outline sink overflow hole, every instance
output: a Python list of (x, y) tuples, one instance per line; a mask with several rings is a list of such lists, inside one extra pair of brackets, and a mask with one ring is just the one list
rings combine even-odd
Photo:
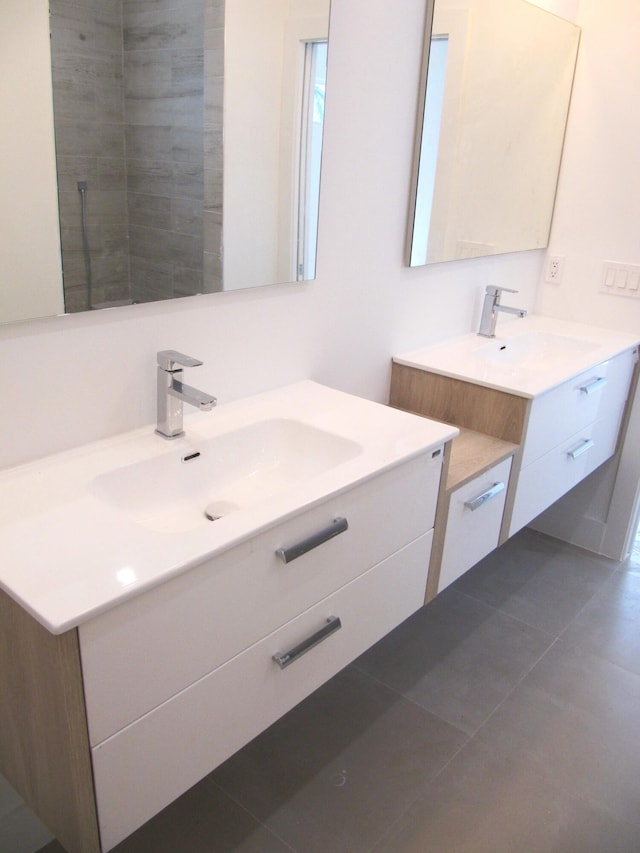
[(184, 463), (192, 461), (198, 458), (202, 454), (198, 451), (194, 452), (183, 456), (181, 461)]
[(500, 345), (500, 350), (502, 351), (506, 350), (506, 345), (502, 345), (501, 347)]

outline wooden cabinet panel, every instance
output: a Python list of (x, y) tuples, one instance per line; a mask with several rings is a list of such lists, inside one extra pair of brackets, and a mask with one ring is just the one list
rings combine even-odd
[(0, 589), (0, 681), (2, 692), (0, 704), (0, 769), (27, 803), (68, 850), (97, 853), (100, 848), (81, 676), (77, 632), (72, 630), (60, 635), (52, 635), (4, 592)]
[(524, 434), (530, 401), (526, 398), (451, 377), (444, 376), (393, 362), (390, 401), (392, 406), (502, 439), (517, 444), (521, 443)]

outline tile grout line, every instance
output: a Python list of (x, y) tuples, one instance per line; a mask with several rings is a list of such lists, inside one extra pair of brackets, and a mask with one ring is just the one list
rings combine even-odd
[(372, 681), (388, 690), (398, 697), (406, 701), (423, 712), (436, 718), (440, 721), (453, 728), (466, 738), (472, 737), (468, 733), (461, 729), (453, 723), (445, 719), (435, 712), (425, 707), (411, 697), (403, 693), (377, 676), (372, 674), (358, 666), (354, 661), (350, 666), (354, 667), (357, 671)]
[[(552, 635), (539, 629), (542, 633), (548, 635), (551, 640), (548, 646), (521, 677), (508, 693), (498, 704), (478, 727), (474, 731), (470, 736), (465, 732), (463, 732), (466, 738), (464, 742), (434, 775), (428, 784), (430, 784), (438, 778), (450, 765), (453, 761), (472, 741), (497, 711), (510, 697), (514, 692), (530, 674), (533, 670), (555, 645), (558, 641), (558, 637), (552, 638)], [(536, 628), (527, 623), (512, 616), (499, 609), (485, 603), (486, 602), (480, 602), (495, 611), (508, 616), (513, 619), (530, 628)], [(475, 601), (480, 601), (472, 596), (467, 596)], [(419, 798), (419, 797), (411, 804), (412, 806)], [(439, 718), (437, 719), (442, 719), (436, 714), (433, 715)], [(445, 720), (450, 725), (454, 725)], [(459, 593), (465, 595), (467, 593)], [(403, 814), (406, 814), (406, 810)]]
[[(399, 817), (390, 824), (377, 839), (375, 843), (366, 853), (373, 853), (376, 847), (406, 815), (410, 810), (426, 792), (427, 788), (438, 779), (458, 756), (471, 742), (496, 712), (507, 700), (556, 643), (558, 638), (554, 638), (548, 647), (532, 665), (512, 689), (471, 735), (464, 734), (466, 738), (465, 742), (461, 745), (425, 785), (423, 790), (419, 794), (402, 813)], [(442, 719), (436, 714), (434, 714), (438, 719)]]
[(265, 829), (274, 837), (283, 844), (293, 853), (298, 853), (297, 848), (293, 847), (287, 840), (283, 838), (242, 803), (241, 803), (237, 797), (233, 795), (214, 779), (208, 778), (207, 783), (213, 785), (244, 812), (250, 816), (259, 826)]
[(474, 739), (481, 730), (495, 714), (513, 694), (522, 684), (538, 665), (548, 654), (558, 642), (559, 637), (556, 637), (515, 684), (509, 692), (498, 704), (476, 729), (469, 738), (469, 742)]
[(464, 596), (477, 603), (479, 603), (504, 616), (522, 625), (539, 632), (544, 635), (548, 636), (552, 640), (557, 639), (559, 635), (555, 635), (547, 630), (534, 625), (518, 616), (512, 614), (493, 604), (487, 602), (482, 599), (472, 595), (465, 591), (455, 589), (457, 594)]

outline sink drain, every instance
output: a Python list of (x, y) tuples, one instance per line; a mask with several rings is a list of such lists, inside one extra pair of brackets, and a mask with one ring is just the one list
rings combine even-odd
[(204, 512), (207, 519), (211, 521), (215, 521), (226, 515), (239, 509), (238, 505), (232, 502), (226, 501), (214, 501), (207, 505)]

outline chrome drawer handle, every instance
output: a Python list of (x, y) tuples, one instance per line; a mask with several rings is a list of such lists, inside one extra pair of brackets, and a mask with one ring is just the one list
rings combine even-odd
[(465, 501), (464, 506), (473, 511), (477, 510), (480, 507), (497, 496), (505, 490), (505, 484), (502, 482), (498, 482), (491, 488), (475, 498)]
[(279, 557), (286, 563), (293, 561), (304, 554), (343, 532), (348, 529), (348, 523), (346, 518), (338, 517), (333, 520), (329, 526), (294, 545), (277, 549), (275, 553)]
[(326, 621), (326, 625), (310, 637), (286, 652), (279, 652), (272, 655), (272, 659), (283, 669), (287, 667), (328, 637), (342, 627), (340, 618), (335, 616), (329, 616)]
[(582, 443), (572, 450), (568, 451), (567, 454), (571, 459), (576, 459), (594, 446), (594, 441), (591, 439), (585, 439)]
[(580, 387), (580, 391), (584, 392), (585, 394), (590, 395), (607, 385), (607, 377), (601, 377), (593, 380), (589, 382), (585, 385)]

